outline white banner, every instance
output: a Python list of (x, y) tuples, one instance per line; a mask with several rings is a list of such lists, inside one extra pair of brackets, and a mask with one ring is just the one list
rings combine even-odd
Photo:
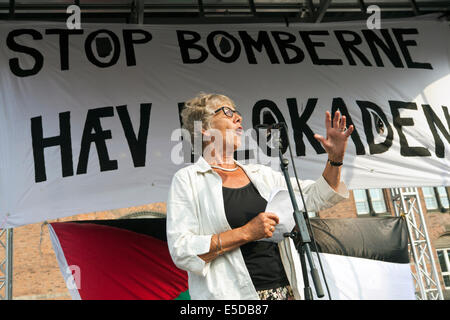
[(190, 150), (181, 148), (179, 111), (184, 102), (202, 91), (226, 94), (232, 98), (243, 115), (246, 134), (239, 158), (277, 167), (278, 156), (268, 157), (258, 146), (251, 128), (261, 122), (263, 111), (270, 111), (276, 120), (287, 122), (297, 168), (301, 179), (317, 179), (324, 169), (327, 156), (312, 134), (325, 134), (325, 110), (340, 110), (355, 127), (345, 157), (342, 178), (350, 188), (449, 185), (450, 119), (448, 107), (450, 103), (450, 31), (447, 23), (435, 21), (387, 21), (381, 21), (381, 29), (371, 30), (363, 22), (289, 25), (154, 25), (82, 24), (81, 30), (68, 30), (65, 24), (37, 23), (0, 24), (1, 45), (0, 50), (0, 227), (12, 227), (75, 214), (141, 205), (165, 200), (172, 176), (176, 171), (190, 161)]

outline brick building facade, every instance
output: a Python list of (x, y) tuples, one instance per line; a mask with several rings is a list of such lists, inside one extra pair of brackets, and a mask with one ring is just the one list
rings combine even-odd
[[(13, 299), (71, 299), (58, 266), (51, 243), (47, 227), (42, 224), (31, 224), (14, 229), (13, 288)], [(447, 199), (441, 195), (441, 200), (437, 192), (434, 201), (430, 197), (430, 192), (428, 188), (425, 197), (423, 189), (419, 187), (419, 193), (429, 235), (435, 257), (436, 264), (445, 298), (450, 299), (450, 238), (450, 213), (448, 209), (449, 188), (445, 188)], [(327, 210), (315, 214), (321, 218), (362, 218), (375, 215), (394, 215), (394, 211), (389, 190), (381, 190), (377, 193), (358, 190), (351, 192), (350, 198)], [(149, 211), (165, 214), (166, 208), (163, 202), (137, 207), (85, 214), (59, 219), (53, 221), (89, 220), (102, 219), (115, 219), (134, 212)], [(364, 201), (364, 193), (368, 196)], [(445, 284), (443, 276), (447, 276)], [(436, 209), (434, 203), (438, 203)]]

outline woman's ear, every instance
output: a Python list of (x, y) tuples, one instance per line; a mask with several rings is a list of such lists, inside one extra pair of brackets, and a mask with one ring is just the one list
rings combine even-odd
[(215, 142), (216, 140), (217, 130), (213, 129), (201, 129), (202, 137), (203, 142), (207, 143), (210, 142)]

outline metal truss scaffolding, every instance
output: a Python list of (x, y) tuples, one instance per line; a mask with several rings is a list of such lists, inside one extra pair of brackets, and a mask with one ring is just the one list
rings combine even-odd
[(391, 188), (391, 196), (396, 217), (399, 216), (406, 218), (409, 237), (409, 252), (412, 257), (414, 264), (415, 272), (411, 272), (415, 282), (416, 296), (418, 300), (443, 300), (443, 294), (435, 262), (433, 251), (428, 234), (427, 228), (417, 188)]
[(13, 245), (13, 228), (9, 229), (0, 229), (0, 300), (12, 300), (12, 263)]
[(52, 0), (32, 1), (0, 0), (0, 19), (13, 20), (31, 20), (62, 21), (67, 19), (66, 6), (73, 4), (79, 6), (82, 11), (84, 21), (96, 22), (149, 23), (173, 23), (178, 24), (189, 23), (193, 19), (195, 23), (212, 22), (218, 18), (220, 23), (235, 21), (236, 17), (246, 22), (258, 22), (264, 18), (267, 23), (272, 19), (278, 22), (284, 19), (294, 22), (313, 22), (317, 23), (335, 21), (361, 20), (368, 18), (367, 7), (375, 5), (381, 9), (381, 18), (393, 18), (410, 17), (430, 13), (440, 13), (447, 17), (450, 10), (449, 0), (429, 0), (425, 1), (407, 0), (302, 0), (295, 1), (291, 0), (179, 0), (82, 0)]

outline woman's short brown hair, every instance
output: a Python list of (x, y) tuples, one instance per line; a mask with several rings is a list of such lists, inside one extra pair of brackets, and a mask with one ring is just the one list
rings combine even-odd
[(193, 98), (185, 102), (185, 105), (181, 113), (182, 123), (182, 127), (188, 131), (191, 139), (191, 143), (194, 143), (194, 125), (196, 121), (200, 121), (202, 125), (202, 129), (206, 130), (210, 129), (210, 121), (213, 115), (215, 110), (219, 108), (225, 103), (230, 104), (231, 107), (235, 108), (235, 104), (230, 98), (226, 96), (221, 94), (209, 93), (210, 94), (201, 92)]

